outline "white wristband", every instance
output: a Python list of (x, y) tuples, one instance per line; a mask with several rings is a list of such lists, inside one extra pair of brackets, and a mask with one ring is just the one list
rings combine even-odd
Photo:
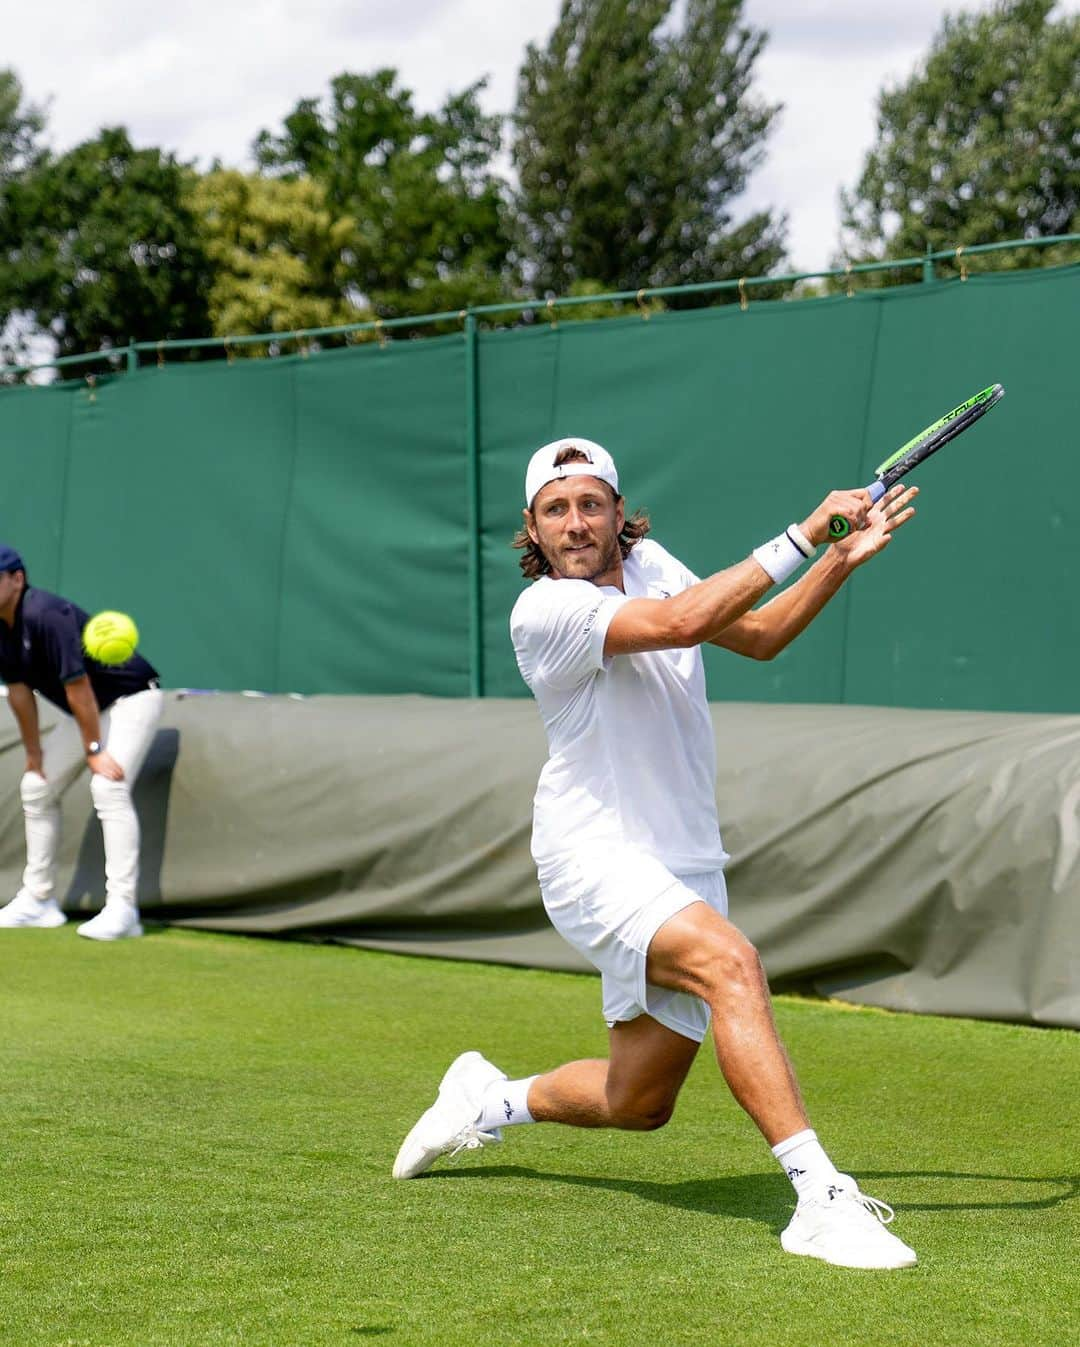
[(766, 543), (754, 549), (752, 555), (776, 584), (781, 583), (797, 570), (817, 550), (808, 541), (796, 525), (790, 525), (788, 530)]

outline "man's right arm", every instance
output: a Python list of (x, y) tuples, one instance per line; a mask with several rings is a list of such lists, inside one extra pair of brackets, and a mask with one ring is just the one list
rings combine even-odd
[(715, 631), (732, 623), (752, 608), (774, 583), (756, 559), (748, 558), (667, 599), (635, 598), (622, 604), (611, 619), (604, 642), (604, 656), (687, 647), (702, 644)]
[(15, 682), (8, 685), (8, 701), (16, 720), (26, 753), (26, 770), (42, 774), (42, 753), (37, 704), (35, 694), (28, 684)]
[[(608, 627), (604, 644), (605, 656), (678, 648), (688, 648), (716, 638), (717, 634), (746, 614), (774, 584), (772, 578), (752, 556), (667, 599), (630, 599), (617, 610)], [(844, 516), (855, 530), (862, 529), (871, 502), (866, 489), (832, 492), (802, 524), (802, 532), (815, 546), (829, 539), (829, 520), (834, 515)]]

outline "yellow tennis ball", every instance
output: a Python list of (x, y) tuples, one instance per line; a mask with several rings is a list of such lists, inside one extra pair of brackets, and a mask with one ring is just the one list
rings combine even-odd
[(123, 613), (112, 611), (103, 611), (90, 618), (86, 624), (83, 633), (83, 648), (95, 661), (107, 665), (120, 665), (130, 659), (136, 650), (138, 639), (138, 630), (131, 617)]

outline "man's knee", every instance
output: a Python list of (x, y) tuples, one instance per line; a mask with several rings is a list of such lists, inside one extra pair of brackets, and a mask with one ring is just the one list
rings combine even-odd
[(28, 771), (24, 773), (20, 781), (20, 796), (25, 812), (30, 815), (51, 812), (57, 803), (49, 781), (37, 772)]
[(701, 981), (707, 999), (714, 995), (734, 994), (739, 995), (752, 988), (758, 988), (765, 983), (764, 970), (756, 947), (736, 928), (730, 927), (722, 936), (705, 943), (699, 952), (696, 972)]
[(91, 778), (90, 787), (95, 809), (99, 818), (124, 816), (133, 811), (130, 788), (126, 780), (114, 781), (96, 772)]
[(750, 991), (759, 991), (764, 981), (764, 973), (755, 947), (733, 924), (701, 903), (693, 904), (662, 927), (649, 948), (647, 979), (657, 985), (697, 995), (712, 1005), (728, 996), (738, 996)]
[(675, 1099), (665, 1095), (620, 1096), (609, 1092), (608, 1103), (613, 1125), (624, 1130), (655, 1131), (667, 1124), (674, 1114)]

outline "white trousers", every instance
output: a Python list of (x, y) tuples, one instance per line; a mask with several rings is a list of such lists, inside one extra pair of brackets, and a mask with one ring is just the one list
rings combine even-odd
[[(163, 693), (156, 687), (118, 699), (100, 716), (101, 744), (125, 771), (123, 781), (112, 781), (99, 774), (91, 774), (90, 786), (94, 807), (102, 827), (105, 859), (106, 900), (122, 899), (135, 906), (139, 866), (140, 830), (131, 792), (152, 741), (162, 713)], [(21, 779), (20, 788), (25, 823), (27, 860), (20, 893), (42, 900), (54, 897), (56, 860), (60, 837), (60, 796), (87, 766), (80, 729), (73, 717), (65, 714), (52, 731), (42, 736), (44, 775), (27, 771)]]

